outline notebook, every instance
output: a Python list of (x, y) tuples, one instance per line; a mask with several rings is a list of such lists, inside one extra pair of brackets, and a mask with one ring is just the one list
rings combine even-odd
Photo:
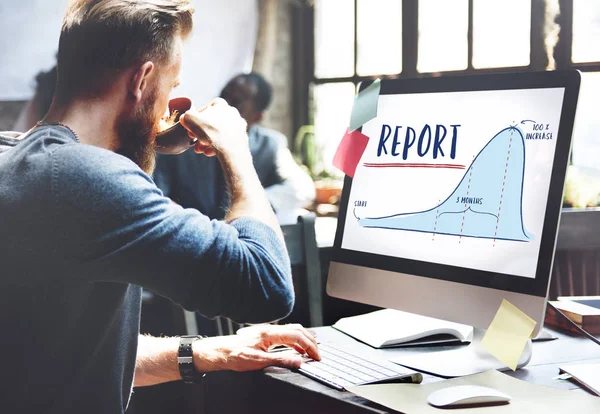
[[(549, 302), (552, 304), (570, 319), (580, 327), (584, 329), (591, 334), (600, 334), (600, 296), (573, 296), (571, 297), (559, 297), (557, 301)], [(561, 321), (556, 318), (555, 319), (550, 311), (550, 314), (547, 321), (550, 324), (561, 326)]]
[(569, 374), (578, 382), (591, 391), (600, 396), (600, 363), (580, 363), (576, 364), (572, 364), (564, 365), (560, 367), (561, 372)]
[(333, 325), (334, 328), (354, 338), (375, 348), (383, 348), (390, 347), (456, 343), (470, 342), (472, 338), (473, 328), (469, 326), (437, 319), (391, 309), (384, 309), (365, 314), (351, 317), (342, 318)]

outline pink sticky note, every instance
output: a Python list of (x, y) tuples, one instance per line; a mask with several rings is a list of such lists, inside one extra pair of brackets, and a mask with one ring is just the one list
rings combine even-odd
[(347, 175), (353, 178), (358, 164), (367, 146), (369, 139), (370, 138), (357, 130), (350, 132), (347, 130), (338, 147), (333, 159), (333, 165), (344, 172)]

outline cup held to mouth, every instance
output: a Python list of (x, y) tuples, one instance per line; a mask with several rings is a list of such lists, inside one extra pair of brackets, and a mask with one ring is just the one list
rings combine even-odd
[(178, 97), (170, 100), (168, 105), (170, 118), (174, 115), (173, 124), (166, 129), (157, 134), (155, 142), (155, 151), (162, 154), (173, 155), (181, 154), (196, 144), (197, 138), (192, 138), (188, 135), (188, 131), (180, 124), (179, 120), (180, 116), (192, 107), (192, 102), (190, 98), (184, 97)]

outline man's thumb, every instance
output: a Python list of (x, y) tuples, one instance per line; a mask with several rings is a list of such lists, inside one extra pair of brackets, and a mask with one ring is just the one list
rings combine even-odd
[(202, 127), (204, 123), (203, 117), (196, 111), (187, 111), (186, 113), (182, 114), (179, 120), (182, 126), (192, 133), (196, 137), (200, 138), (206, 136), (206, 135)]

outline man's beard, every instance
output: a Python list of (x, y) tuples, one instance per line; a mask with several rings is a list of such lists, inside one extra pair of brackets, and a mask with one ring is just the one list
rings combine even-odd
[(134, 161), (147, 175), (152, 175), (155, 167), (155, 158), (156, 156), (154, 148), (156, 135), (158, 131), (158, 123), (154, 113), (154, 106), (156, 98), (156, 91), (152, 91), (148, 97), (132, 115), (126, 118), (124, 117), (118, 122), (117, 129), (118, 136), (120, 143), (120, 147), (116, 152)]

